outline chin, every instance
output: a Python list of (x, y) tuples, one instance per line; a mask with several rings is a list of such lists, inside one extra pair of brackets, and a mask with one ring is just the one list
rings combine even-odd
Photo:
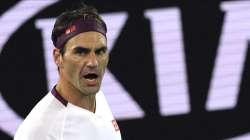
[(94, 95), (98, 92), (100, 88), (98, 87), (88, 87), (84, 89), (83, 92), (84, 93), (87, 95)]

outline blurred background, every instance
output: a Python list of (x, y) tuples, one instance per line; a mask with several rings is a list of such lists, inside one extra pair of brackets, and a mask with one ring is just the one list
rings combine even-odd
[[(96, 7), (108, 26), (108, 45), (110, 56), (110, 62), (101, 87), (104, 93), (113, 113), (117, 120), (124, 140), (215, 140), (219, 139), (250, 140), (250, 85), (250, 53), (249, 49), (250, 33), (250, 0), (206, 0), (202, 1), (188, 0), (145, 0), (141, 1), (129, 0), (124, 1), (116, 0), (93, 0), (84, 2)], [(18, 126), (37, 102), (57, 83), (57, 70), (52, 59), (52, 52), (53, 46), (50, 39), (52, 27), (56, 18), (61, 12), (79, 6), (82, 0), (1, 0), (0, 5), (0, 129), (0, 140), (12, 140)]]

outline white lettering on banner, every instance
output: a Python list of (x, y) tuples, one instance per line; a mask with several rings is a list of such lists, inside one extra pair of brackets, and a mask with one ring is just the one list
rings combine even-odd
[(225, 20), (223, 28), (220, 42), (215, 63), (215, 66), (212, 77), (209, 91), (208, 98), (206, 105), (206, 109), (212, 111), (210, 110), (214, 110), (229, 109), (235, 107), (237, 103), (242, 74), (247, 52), (248, 44), (247, 44), (250, 38), (250, 1), (238, 1), (236, 2), (222, 2), (221, 8), (226, 12), (225, 16)]
[(55, 21), (54, 17), (53, 19), (39, 19), (35, 21), (35, 24), (36, 28), (40, 29), (42, 33), (43, 42), (44, 56), (45, 57), (46, 73), (47, 79), (48, 89), (52, 89), (53, 87), (56, 83), (58, 79), (58, 73), (56, 64), (54, 62), (52, 54), (54, 46), (51, 39), (51, 35), (53, 27), (53, 25)]
[[(12, 7), (7, 11), (1, 15), (0, 20), (0, 25), (1, 23), (0, 30), (0, 53), (11, 35), (19, 28), (23, 25), (24, 22), (28, 20), (37, 13), (48, 6), (53, 4), (57, 2), (57, 0), (38, 1), (26, 0), (22, 0)], [(0, 129), (10, 136), (14, 136), (16, 130), (18, 126), (19, 126), (23, 119), (11, 109), (3, 98), (1, 92), (0, 93)]]
[(180, 15), (180, 11), (176, 8), (170, 8), (166, 9), (161, 9), (147, 10), (145, 14), (150, 19), (152, 32), (153, 48), (156, 72), (157, 85), (158, 89), (160, 111), (162, 115), (166, 116), (173, 115), (182, 114), (190, 112), (190, 107), (188, 93), (188, 88), (186, 76), (185, 58), (184, 53), (181, 24)]
[[(135, 118), (140, 118), (144, 117), (144, 112), (136, 102), (130, 95), (127, 90), (124, 89), (121, 83), (120, 84), (113, 75), (107, 69), (106, 73), (104, 76), (103, 80), (102, 87), (101, 87), (110, 106), (113, 114), (119, 120)], [(107, 34), (108, 42), (108, 50), (111, 51), (113, 46), (123, 27), (127, 19), (127, 14), (125, 13), (114, 13), (112, 14), (102, 14), (102, 18), (103, 18), (107, 25), (108, 30)]]
[[(132, 99), (128, 93), (109, 71), (107, 70), (105, 75), (103, 79), (102, 86), (101, 88), (104, 93), (107, 100), (115, 117), (120, 120), (123, 119), (136, 118), (140, 118), (144, 116), (144, 113), (137, 103)], [(54, 63), (52, 55), (53, 46), (52, 42), (50, 38), (53, 25), (55, 19), (40, 19), (36, 21), (36, 27), (42, 30), (43, 41), (45, 53), (46, 66), (48, 83), (49, 89), (50, 89), (56, 84), (58, 77), (57, 69), (55, 64)], [(112, 14), (105, 14), (101, 15), (107, 24), (108, 30), (107, 34), (108, 42), (108, 51), (112, 50), (113, 45), (119, 35), (124, 24), (126, 22), (127, 16), (125, 13), (114, 13)]]

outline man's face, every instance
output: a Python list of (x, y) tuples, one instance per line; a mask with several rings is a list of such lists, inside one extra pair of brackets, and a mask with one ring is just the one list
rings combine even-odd
[(70, 86), (81, 92), (82, 94), (87, 96), (96, 94), (100, 88), (101, 83), (108, 61), (107, 44), (105, 36), (100, 33), (90, 31), (92, 32), (87, 32), (81, 33), (75, 36), (69, 40), (65, 45), (65, 51), (64, 55), (60, 56), (61, 60), (60, 72), (59, 70), (61, 80), (65, 80), (66, 84)]

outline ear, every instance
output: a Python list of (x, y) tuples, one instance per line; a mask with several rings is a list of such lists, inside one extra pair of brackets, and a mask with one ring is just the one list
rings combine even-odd
[(60, 68), (62, 65), (62, 58), (60, 57), (62, 57), (59, 49), (55, 48), (53, 50), (53, 55), (54, 61), (58, 68)]

